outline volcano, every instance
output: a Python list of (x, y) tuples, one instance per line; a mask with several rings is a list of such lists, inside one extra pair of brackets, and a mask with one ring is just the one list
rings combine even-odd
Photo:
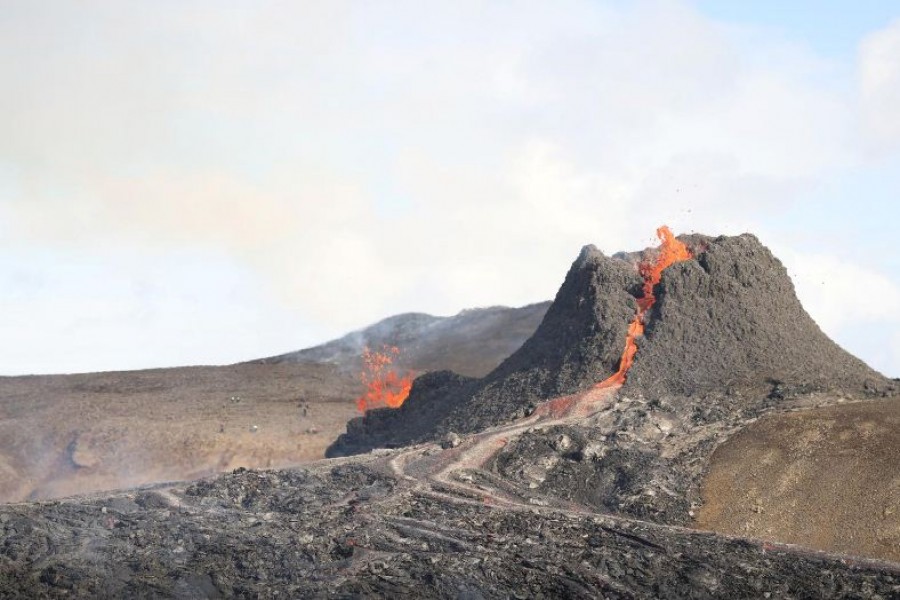
[(0, 505), (0, 597), (154, 597), (177, 598), (262, 597), (607, 598), (895, 598), (900, 592), (900, 517), (896, 426), (900, 419), (896, 385), (830, 341), (799, 304), (784, 266), (754, 237), (673, 236), (663, 228), (660, 247), (608, 257), (591, 245), (582, 249), (535, 333), (507, 359), (481, 379), (440, 370), (419, 376), (399, 408), (377, 408), (348, 423), (347, 430), (328, 450), (332, 458), (294, 469), (259, 471), (241, 469), (216, 478), (36, 504)]
[[(621, 391), (628, 396), (650, 398), (685, 397), (692, 406), (698, 398), (713, 397), (723, 392), (744, 397), (743, 410), (761, 409), (788, 393), (839, 392), (853, 395), (874, 396), (893, 389), (893, 383), (839, 347), (824, 334), (800, 304), (785, 268), (755, 236), (748, 234), (732, 237), (682, 236), (679, 240), (689, 254), (662, 271), (658, 284), (651, 289), (656, 300), (643, 317), (644, 335), (636, 340), (637, 351)], [(438, 439), (449, 432), (470, 433), (521, 417), (545, 400), (586, 390), (618, 373), (630, 326), (646, 293), (641, 268), (659, 252), (655, 249), (606, 256), (591, 244), (581, 250), (535, 334), (485, 378), (467, 378), (448, 372), (429, 373), (415, 380), (409, 399), (397, 410), (374, 410), (348, 424), (348, 431), (329, 448), (326, 455), (332, 457)]]

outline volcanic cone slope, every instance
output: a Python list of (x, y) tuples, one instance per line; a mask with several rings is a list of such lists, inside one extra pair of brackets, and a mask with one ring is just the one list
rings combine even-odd
[(745, 234), (733, 237), (720, 237), (703, 244), (695, 259), (676, 264), (665, 271), (657, 291), (658, 301), (649, 317), (646, 334), (639, 346), (638, 358), (628, 377), (625, 391), (652, 396), (668, 394), (688, 395), (729, 388), (756, 390), (787, 387), (797, 392), (839, 391), (851, 394), (880, 391), (892, 386), (887, 379), (841, 348), (823, 333), (799, 302), (785, 267), (754, 235)]
[[(639, 341), (636, 362), (627, 374), (626, 393), (652, 398), (668, 395), (686, 396), (733, 389), (765, 394), (839, 390), (854, 395), (889, 389), (891, 382), (829, 340), (802, 307), (784, 266), (750, 233), (734, 237), (681, 236), (695, 258), (668, 267), (655, 291), (657, 302), (646, 317), (646, 335)], [(338, 456), (435, 439), (449, 431), (472, 433), (526, 414), (536, 402), (584, 390), (605, 379), (617, 370), (630, 321), (634, 318), (642, 284), (638, 263), (653, 256), (653, 250), (607, 257), (593, 246), (586, 246), (573, 264), (538, 329), (523, 346), (483, 379), (464, 378), (447, 372), (426, 374), (415, 381), (409, 398), (401, 408), (371, 411), (348, 424), (348, 431), (329, 448), (326, 456)]]

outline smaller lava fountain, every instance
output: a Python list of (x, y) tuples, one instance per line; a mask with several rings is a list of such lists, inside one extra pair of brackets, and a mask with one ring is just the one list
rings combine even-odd
[(597, 385), (598, 389), (624, 384), (628, 370), (632, 367), (638, 349), (636, 339), (643, 334), (645, 329), (644, 318), (647, 313), (655, 303), (654, 287), (660, 282), (662, 273), (665, 269), (673, 264), (692, 258), (692, 254), (686, 245), (677, 239), (670, 229), (666, 226), (661, 226), (656, 232), (661, 242), (656, 259), (646, 259), (639, 264), (639, 272), (644, 280), (643, 289), (643, 296), (637, 300), (638, 310), (628, 329), (625, 348), (623, 352), (618, 371), (607, 379)]
[(401, 354), (398, 347), (384, 345), (380, 351), (374, 351), (367, 347), (363, 351), (363, 368), (360, 374), (360, 378), (365, 388), (365, 392), (357, 400), (357, 407), (361, 413), (373, 408), (384, 407), (397, 408), (401, 406), (408, 396), (412, 385), (412, 372), (402, 377), (392, 368), (395, 359)]

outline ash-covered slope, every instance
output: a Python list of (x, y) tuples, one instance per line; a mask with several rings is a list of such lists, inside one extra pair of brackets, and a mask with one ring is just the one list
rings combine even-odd
[(380, 348), (385, 345), (401, 347), (402, 354), (397, 363), (400, 368), (424, 371), (447, 369), (469, 376), (484, 376), (519, 347), (532, 335), (551, 303), (543, 302), (516, 308), (499, 306), (484, 308), (468, 309), (449, 317), (439, 317), (421, 313), (408, 313), (392, 316), (365, 328), (318, 346), (258, 360), (252, 363), (329, 363), (355, 372), (360, 369), (362, 352), (365, 347)]
[[(890, 382), (831, 341), (801, 307), (784, 266), (751, 234), (732, 237), (681, 236), (695, 258), (667, 268), (656, 291), (657, 302), (646, 318), (646, 336), (639, 340), (637, 357), (627, 379), (625, 392), (648, 397), (701, 394), (713, 391), (739, 389), (765, 395), (774, 389), (796, 391), (840, 391), (854, 396), (889, 389)], [(618, 366), (629, 322), (634, 318), (642, 283), (637, 264), (654, 250), (608, 257), (592, 246), (586, 246), (572, 265), (555, 299), (534, 335), (484, 379), (459, 378), (450, 374), (430, 374), (416, 380), (409, 398), (400, 409), (374, 410), (348, 424), (348, 431), (329, 448), (326, 456), (337, 456), (434, 439), (449, 431), (471, 433), (527, 413), (534, 402), (587, 389), (613, 374)]]
[[(886, 389), (891, 383), (827, 337), (800, 304), (785, 267), (754, 235), (746, 234), (734, 237), (722, 237), (709, 241), (693, 260), (673, 265), (664, 272), (658, 293), (658, 301), (649, 317), (647, 329), (634, 366), (629, 373), (625, 391), (652, 396), (667, 394), (690, 395), (726, 388), (770, 389), (775, 385), (797, 391), (839, 391), (852, 394)], [(861, 281), (857, 284), (864, 290), (867, 282)]]
[(631, 262), (608, 258), (593, 245), (584, 247), (570, 269), (552, 304), (534, 334), (513, 354), (473, 387), (471, 394), (457, 402), (449, 416), (447, 426), (458, 431), (471, 432), (504, 421), (527, 408), (533, 402), (578, 391), (591, 386), (617, 370), (629, 324), (635, 313), (635, 298), (640, 292), (642, 280)]

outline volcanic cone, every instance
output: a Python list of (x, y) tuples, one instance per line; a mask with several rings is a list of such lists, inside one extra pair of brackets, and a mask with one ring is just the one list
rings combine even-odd
[(830, 340), (801, 306), (785, 267), (754, 235), (746, 234), (734, 237), (680, 236), (678, 241), (689, 250), (688, 257), (662, 270), (660, 282), (652, 290), (655, 302), (641, 308), (640, 303), (645, 294), (642, 270), (661, 251), (652, 249), (608, 257), (591, 244), (580, 251), (537, 331), (524, 345), (484, 378), (472, 379), (445, 372), (427, 374), (415, 380), (409, 399), (397, 410), (377, 410), (351, 422), (346, 433), (330, 447), (326, 456), (338, 456), (439, 438), (448, 431), (470, 433), (525, 415), (539, 401), (589, 389), (618, 371), (630, 324), (644, 307), (642, 336), (635, 340), (638, 348), (632, 367), (625, 374), (624, 393), (652, 398), (701, 395), (712, 392), (738, 391), (751, 399), (780, 397), (786, 393), (826, 391), (858, 396), (875, 395), (891, 387), (891, 382)]

